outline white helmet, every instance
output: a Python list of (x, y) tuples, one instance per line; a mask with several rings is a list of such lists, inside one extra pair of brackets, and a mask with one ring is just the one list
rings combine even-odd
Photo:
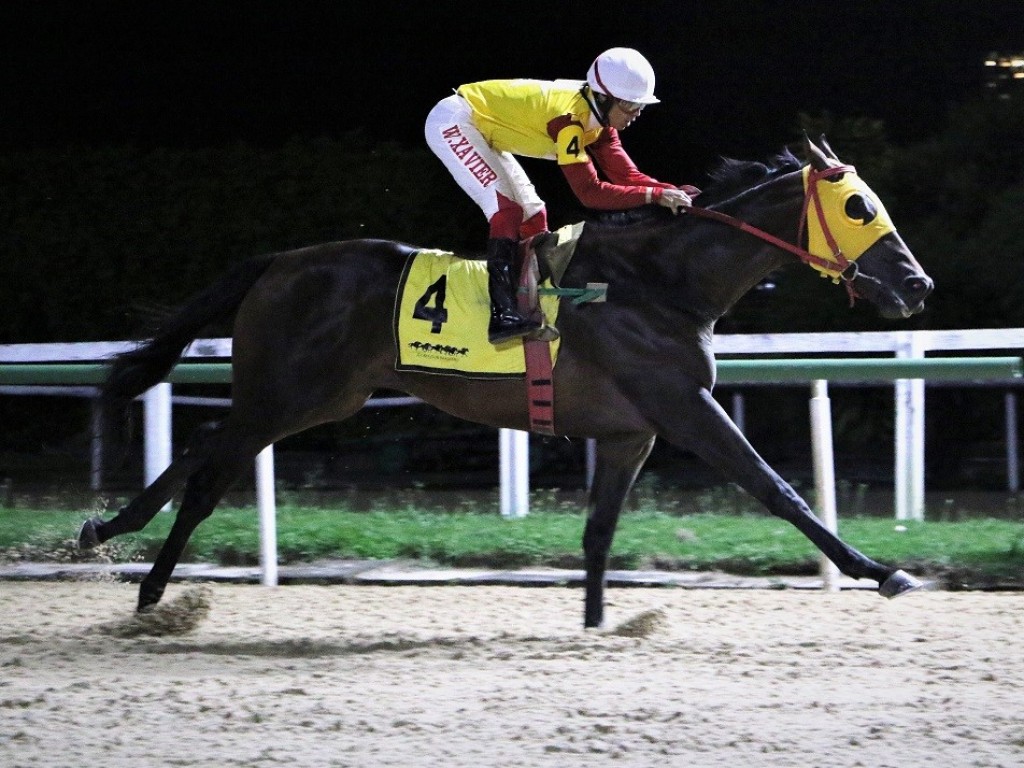
[(587, 82), (593, 91), (625, 101), (647, 104), (659, 103), (659, 99), (654, 96), (655, 77), (653, 69), (644, 56), (634, 49), (618, 47), (602, 52), (594, 61), (587, 74)]

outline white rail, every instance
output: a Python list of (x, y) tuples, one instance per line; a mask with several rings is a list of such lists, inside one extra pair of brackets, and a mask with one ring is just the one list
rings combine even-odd
[[(825, 353), (856, 354), (885, 352), (900, 358), (922, 358), (930, 351), (973, 350), (1015, 350), (1024, 345), (1024, 328), (968, 331), (922, 331), (889, 333), (761, 334), (716, 336), (714, 348), (717, 355), (816, 354)], [(895, 381), (896, 436), (895, 455), (896, 513), (898, 519), (924, 519), (924, 383), (923, 379)], [(830, 404), (826, 380), (814, 380), (810, 405), (817, 511), (827, 528), (836, 531), (835, 488)], [(528, 513), (528, 442), (526, 433), (504, 429), (500, 431), (501, 514), (518, 518)], [(273, 448), (269, 446), (256, 459), (257, 505), (259, 509), (261, 580), (267, 586), (277, 585), (276, 505), (274, 490)], [(144, 394), (146, 449), (146, 482), (150, 484), (171, 461), (171, 384), (164, 382)], [(0, 345), (0, 363), (81, 362), (103, 361), (134, 346), (123, 342)], [(186, 358), (231, 358), (231, 339), (203, 339), (193, 342), (185, 351)], [(1012, 434), (1008, 431), (1008, 450), (1016, 457), (1016, 401), (1007, 399), (1006, 418), (1014, 421)], [(821, 570), (824, 589), (836, 589), (838, 575), (834, 566), (822, 557)], [(588, 444), (588, 479), (592, 471), (592, 446)], [(742, 402), (733, 401), (742, 423)], [(416, 401), (409, 398), (394, 398), (395, 404)], [(1011, 483), (1017, 479), (1015, 466), (1011, 471)]]
[[(796, 354), (804, 355), (885, 353), (901, 358), (921, 358), (934, 351), (1017, 350), (1024, 346), (1024, 328), (962, 330), (719, 335), (713, 339), (715, 354), (721, 357)], [(924, 514), (924, 383), (922, 379), (895, 380), (895, 506), (898, 519), (922, 519)], [(135, 346), (132, 342), (65, 343), (0, 345), (0, 363), (79, 362), (106, 360)], [(528, 443), (503, 431), (500, 436), (501, 454), (502, 512), (512, 518), (527, 514), (528, 464)], [(170, 385), (160, 385), (146, 396), (147, 430), (147, 483), (157, 476), (170, 460)], [(185, 359), (230, 359), (232, 341), (226, 338), (196, 339), (185, 351)], [(1018, 468), (1011, 465), (1017, 455), (1015, 394), (1006, 400), (1008, 473), (1012, 489), (1018, 481)], [(742, 401), (734, 398), (734, 410), (742, 422)], [(404, 403), (414, 400), (400, 399)]]

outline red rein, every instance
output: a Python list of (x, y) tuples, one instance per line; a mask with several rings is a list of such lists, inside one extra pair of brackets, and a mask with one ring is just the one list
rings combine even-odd
[(695, 207), (688, 209), (689, 214), (727, 224), (742, 231), (747, 232), (775, 246), (794, 254), (804, 262), (833, 272), (838, 271), (849, 295), (851, 307), (857, 296), (851, 284), (858, 274), (856, 264), (845, 257), (831, 232), (824, 214), (817, 186), (818, 180), (846, 173), (856, 173), (855, 167), (848, 165), (841, 165), (818, 171), (813, 168), (809, 169), (808, 180), (797, 235), (797, 243), (801, 239), (807, 220), (808, 209), (813, 200), (817, 218), (833, 256), (834, 262), (819, 256), (727, 214), (707, 208)]

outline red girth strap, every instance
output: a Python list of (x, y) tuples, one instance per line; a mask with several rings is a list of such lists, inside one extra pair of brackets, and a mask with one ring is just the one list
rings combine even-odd
[[(523, 341), (528, 411), (531, 431), (547, 435), (554, 435), (553, 384), (553, 367), (551, 357), (551, 342), (526, 337)], [(536, 289), (539, 276), (532, 240), (527, 240), (520, 245), (519, 254), (520, 262), (520, 289), (518, 293), (518, 307), (523, 316), (532, 316), (543, 322), (543, 315)]]

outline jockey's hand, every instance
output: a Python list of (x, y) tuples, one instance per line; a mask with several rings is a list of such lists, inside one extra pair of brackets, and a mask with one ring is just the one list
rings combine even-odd
[(692, 199), (688, 193), (682, 189), (670, 188), (664, 188), (658, 200), (659, 204), (670, 209), (676, 214), (692, 205)]

